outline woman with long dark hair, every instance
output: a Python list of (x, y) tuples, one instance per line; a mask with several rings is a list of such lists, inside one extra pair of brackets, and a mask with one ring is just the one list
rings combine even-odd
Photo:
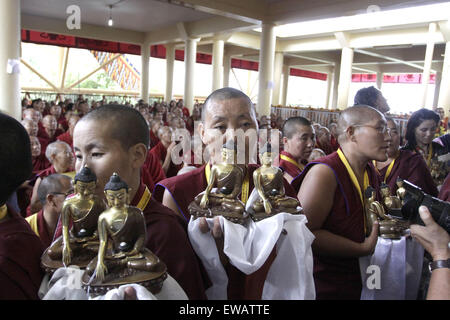
[[(428, 109), (422, 108), (412, 114), (407, 124), (405, 137), (407, 142), (403, 149), (410, 150), (417, 153), (420, 153), (423, 157), (434, 178), (436, 177), (435, 182), (438, 187), (443, 182), (438, 179), (436, 171), (442, 170), (446, 172), (439, 175), (445, 177), (448, 170), (445, 163), (441, 163), (437, 161), (438, 156), (446, 153), (446, 149), (441, 145), (433, 141), (440, 119), (439, 115), (435, 112)], [(435, 169), (438, 167), (443, 167), (440, 169)]]
[(405, 137), (407, 142), (403, 149), (407, 149), (422, 154), (429, 167), (433, 158), (445, 153), (444, 149), (440, 144), (433, 142), (435, 135), (436, 129), (439, 124), (440, 118), (436, 112), (423, 108), (412, 114), (407, 124)]

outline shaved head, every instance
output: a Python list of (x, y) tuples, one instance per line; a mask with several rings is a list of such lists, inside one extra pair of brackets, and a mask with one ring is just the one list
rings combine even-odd
[(246, 94), (239, 90), (230, 87), (226, 87), (214, 91), (207, 97), (204, 103), (202, 110), (201, 119), (204, 123), (206, 113), (212, 102), (234, 99), (242, 99), (246, 101), (248, 105), (252, 112), (252, 114), (256, 119), (256, 114), (251, 100)]
[(283, 126), (282, 131), (283, 137), (285, 137), (289, 139), (291, 139), (294, 134), (298, 131), (297, 126), (311, 126), (311, 122), (307, 119), (303, 117), (299, 116), (297, 117), (292, 117), (286, 120)]
[(130, 147), (139, 143), (143, 143), (148, 149), (149, 143), (149, 129), (146, 121), (140, 113), (132, 108), (122, 105), (115, 105), (111, 104), (109, 105), (105, 105), (92, 110), (82, 117), (78, 122), (79, 123), (87, 121), (93, 121), (97, 122), (99, 126), (106, 122), (112, 123), (110, 135), (112, 138), (120, 142), (124, 150), (128, 150)]
[(337, 125), (338, 141), (340, 143), (346, 141), (346, 133), (348, 128), (354, 126), (359, 126), (364, 125), (370, 122), (375, 119), (380, 118), (384, 118), (383, 114), (377, 110), (369, 106), (363, 105), (358, 105), (356, 106), (350, 107), (344, 110), (340, 113)]

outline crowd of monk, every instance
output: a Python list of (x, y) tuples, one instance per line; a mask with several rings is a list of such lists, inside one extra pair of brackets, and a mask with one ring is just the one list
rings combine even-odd
[[(315, 237), (312, 247), (314, 255), (314, 279), (317, 299), (360, 299), (362, 287), (358, 258), (373, 253), (378, 239), (377, 225), (367, 232), (364, 228), (364, 205), (358, 192), (367, 183), (379, 193), (381, 182), (387, 184), (394, 195), (397, 189), (397, 178), (405, 179), (418, 186), (425, 192), (446, 201), (450, 201), (450, 179), (445, 165), (439, 174), (434, 171), (435, 159), (450, 152), (450, 137), (442, 110), (419, 109), (410, 116), (405, 133), (401, 132), (394, 118), (389, 117), (389, 106), (380, 91), (372, 87), (360, 90), (355, 97), (354, 106), (342, 111), (337, 120), (327, 124), (314, 123), (303, 117), (283, 118), (275, 114), (259, 116), (252, 101), (239, 90), (228, 88), (216, 90), (202, 103), (196, 102), (191, 113), (181, 100), (148, 104), (141, 100), (133, 105), (127, 102), (86, 100), (80, 95), (75, 102), (70, 99), (51, 101), (23, 99), (21, 125), (17, 126), (3, 114), (0, 126), (0, 154), (2, 180), (0, 206), (0, 299), (38, 299), (38, 290), (43, 277), (40, 260), (42, 254), (62, 232), (58, 227), (63, 204), (67, 196), (73, 193), (72, 177), (86, 165), (96, 174), (98, 181), (96, 193), (104, 199), (103, 188), (114, 171), (130, 186), (130, 205), (137, 205), (147, 189), (151, 191), (151, 199), (143, 210), (148, 236), (146, 246), (166, 264), (168, 273), (178, 282), (190, 299), (207, 299), (205, 291), (212, 285), (208, 275), (189, 242), (187, 228), (190, 218), (188, 206), (207, 186), (205, 167), (212, 165), (214, 149), (210, 147), (216, 139), (227, 140), (228, 129), (278, 129), (280, 141), (279, 166), (284, 174), (287, 195), (298, 199), (308, 220), (308, 227)], [(229, 277), (228, 299), (260, 299), (267, 273), (273, 260), (269, 258), (257, 273), (246, 275), (230, 264), (223, 263)], [(177, 145), (174, 135), (177, 129), (186, 129), (191, 136), (198, 134), (200, 140), (193, 139), (191, 154), (183, 155), (183, 163), (175, 163), (171, 152)], [(448, 259), (448, 248), (430, 252), (435, 259)], [(220, 226), (215, 225), (211, 232), (217, 237), (221, 237)], [(422, 233), (412, 228), (411, 233), (420, 241)], [(249, 176), (259, 165), (248, 165)], [(192, 161), (199, 149), (201, 161)], [(212, 129), (217, 130), (214, 137), (207, 132)], [(27, 160), (32, 162), (32, 170), (28, 170)], [(202, 232), (210, 232), (204, 224)], [(418, 299), (426, 297), (423, 291)], [(210, 158), (203, 156), (204, 149)], [(357, 184), (350, 177), (355, 175)], [(250, 192), (254, 186), (250, 180)], [(20, 130), (27, 133), (21, 137)], [(440, 237), (449, 236), (444, 232)]]

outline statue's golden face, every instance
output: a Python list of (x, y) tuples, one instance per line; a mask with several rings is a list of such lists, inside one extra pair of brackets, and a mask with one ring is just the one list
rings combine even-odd
[(226, 148), (222, 149), (222, 158), (224, 162), (228, 163), (232, 163), (237, 159), (237, 155), (236, 154), (233, 150), (225, 149)]
[(390, 191), (389, 193), (389, 189), (385, 188), (381, 188), (381, 194), (384, 195), (389, 195)]
[(105, 193), (106, 199), (109, 206), (110, 207), (116, 207), (121, 208), (128, 204), (128, 194), (127, 190), (124, 188), (116, 191), (110, 190), (106, 190)]
[(263, 165), (270, 165), (272, 161), (272, 154), (269, 152), (264, 152), (261, 156), (261, 161)]
[(80, 195), (84, 198), (89, 198), (93, 196), (95, 191), (96, 186), (96, 182), (94, 181), (87, 183), (79, 181), (76, 181), (74, 188), (75, 193), (81, 194)]

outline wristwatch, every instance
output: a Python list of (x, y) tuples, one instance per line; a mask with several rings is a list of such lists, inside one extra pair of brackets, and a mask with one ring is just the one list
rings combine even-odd
[(430, 271), (432, 271), (439, 268), (450, 268), (450, 259), (446, 259), (448, 260), (439, 260), (433, 261), (429, 263), (429, 267)]

